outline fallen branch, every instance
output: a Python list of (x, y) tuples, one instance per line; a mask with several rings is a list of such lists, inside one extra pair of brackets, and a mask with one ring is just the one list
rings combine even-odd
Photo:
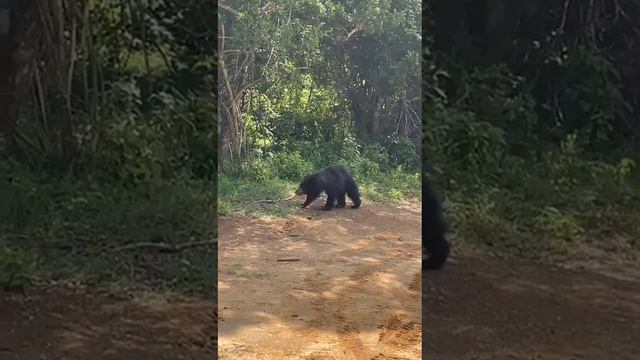
[(298, 195), (296, 194), (295, 194), (290, 197), (286, 199), (280, 200), (283, 201), (288, 201), (293, 199)]
[(284, 258), (282, 259), (277, 259), (278, 262), (291, 262), (300, 261), (300, 259), (298, 258)]
[(210, 240), (206, 241), (202, 241), (192, 242), (183, 243), (175, 245), (171, 245), (166, 243), (161, 243), (145, 242), (129, 244), (111, 249), (111, 251), (115, 252), (129, 250), (144, 248), (148, 248), (157, 250), (164, 253), (176, 253), (188, 248), (207, 245), (213, 245), (217, 244), (217, 240)]
[(293, 199), (297, 196), (295, 193), (294, 195), (288, 198), (284, 199), (270, 200), (272, 199), (259, 200), (254, 201), (257, 203), (274, 203), (284, 201), (288, 201)]

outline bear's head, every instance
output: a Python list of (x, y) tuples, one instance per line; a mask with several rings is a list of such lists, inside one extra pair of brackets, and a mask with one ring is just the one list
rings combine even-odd
[(296, 195), (308, 195), (317, 192), (317, 190), (316, 177), (314, 173), (313, 175), (309, 175), (304, 178), (296, 191)]

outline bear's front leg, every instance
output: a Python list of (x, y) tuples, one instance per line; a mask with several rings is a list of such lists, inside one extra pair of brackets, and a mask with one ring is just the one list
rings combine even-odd
[(303, 208), (305, 208), (317, 198), (317, 196), (313, 196), (307, 195), (305, 202), (300, 206)]

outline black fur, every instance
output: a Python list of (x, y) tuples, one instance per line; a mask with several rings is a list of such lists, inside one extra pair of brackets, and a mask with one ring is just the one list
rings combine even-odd
[(349, 196), (353, 203), (352, 208), (356, 209), (360, 207), (361, 201), (358, 187), (349, 170), (343, 166), (330, 166), (319, 172), (306, 176), (301, 182), (296, 194), (301, 195), (303, 194), (307, 196), (305, 202), (301, 205), (304, 208), (317, 198), (324, 191), (327, 195), (327, 201), (322, 210), (331, 210), (337, 200), (336, 207), (341, 208), (346, 206), (345, 195)]
[[(447, 230), (446, 223), (443, 214), (441, 203), (426, 174), (423, 174), (422, 181), (422, 194), (423, 198), (422, 225), (423, 256), (422, 269), (438, 270), (442, 268), (448, 257), (451, 248), (445, 238), (445, 234)], [(429, 257), (425, 260), (424, 258), (425, 254)]]

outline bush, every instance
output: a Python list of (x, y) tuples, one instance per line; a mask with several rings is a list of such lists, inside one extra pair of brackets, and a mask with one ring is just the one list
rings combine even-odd
[(28, 254), (23, 251), (19, 248), (10, 248), (0, 241), (0, 287), (5, 288), (22, 287), (31, 284), (36, 278), (36, 268), (34, 259)]
[[(44, 279), (63, 277), (114, 281), (126, 278), (134, 283), (159, 286), (174, 278), (190, 278), (198, 281), (179, 285), (197, 286), (203, 291), (207, 291), (207, 285), (193, 277), (204, 276), (203, 269), (211, 266), (211, 258), (201, 257), (203, 252), (185, 251), (176, 255), (191, 264), (188, 272), (174, 273), (167, 270), (175, 265), (170, 261), (149, 267), (143, 262), (134, 262), (133, 258), (148, 257), (148, 261), (157, 261), (156, 257), (145, 249), (134, 249), (124, 253), (111, 251), (122, 245), (145, 242), (174, 244), (191, 241), (213, 239), (216, 233), (215, 182), (188, 179), (162, 180), (151, 182), (131, 188), (108, 183), (68, 178), (45, 178), (29, 171), (12, 162), (0, 162), (0, 167), (9, 171), (10, 183), (3, 189), (10, 194), (0, 215), (0, 231), (16, 235), (7, 238), (6, 245), (10, 250), (4, 259), (18, 259), (9, 263), (18, 274), (35, 272)], [(39, 258), (38, 268), (23, 259)], [(155, 274), (156, 269), (163, 274)], [(16, 242), (15, 236), (22, 240)]]
[(478, 121), (473, 113), (455, 110), (449, 110), (439, 107), (435, 107), (427, 112), (425, 122), (423, 144), (426, 153), (429, 157), (428, 162), (432, 164), (442, 164), (444, 174), (451, 174), (455, 177), (472, 176), (477, 177), (472, 181), (476, 181), (484, 177), (494, 177), (502, 170), (501, 165), (507, 153), (507, 148), (503, 130), (485, 121)]
[(538, 215), (533, 218), (533, 223), (536, 230), (539, 231), (539, 235), (551, 240), (556, 241), (563, 247), (567, 244), (582, 240), (584, 234), (584, 230), (580, 225), (577, 219), (571, 214), (567, 212), (563, 212), (556, 208), (549, 206), (541, 210)]
[(414, 144), (406, 138), (393, 138), (385, 141), (385, 153), (387, 153), (389, 158), (387, 162), (391, 167), (401, 167), (408, 170), (417, 170), (419, 163)]
[(312, 172), (312, 164), (309, 162), (304, 160), (299, 152), (280, 152), (282, 153), (277, 153), (267, 159), (265, 163), (268, 173), (275, 177), (283, 180), (300, 181), (302, 177)]
[[(634, 209), (635, 192), (630, 186), (630, 177), (635, 167), (635, 160), (623, 157), (616, 162), (599, 160), (583, 145), (589, 142), (581, 140), (582, 133), (568, 133), (557, 145), (532, 142), (528, 150), (513, 146), (508, 134), (513, 132), (512, 126), (498, 120), (482, 121), (477, 111), (480, 103), (494, 100), (486, 99), (466, 108), (433, 104), (426, 109), (424, 146), (430, 166), (438, 170), (439, 181), (444, 184), (448, 200), (445, 205), (454, 232), (459, 240), (481, 245), (501, 253), (536, 259), (555, 253), (563, 253), (570, 247), (606, 230), (625, 234), (624, 238), (632, 239), (640, 233), (640, 228), (628, 225), (638, 217), (637, 212), (631, 210), (624, 216), (623, 208)], [(481, 112), (492, 113), (491, 107), (500, 104), (488, 104)], [(527, 126), (533, 126), (535, 119), (529, 118)]]
[(534, 93), (538, 101), (538, 110), (542, 127), (540, 133), (551, 141), (563, 138), (570, 134), (579, 134), (582, 146), (591, 151), (605, 153), (615, 147), (631, 139), (629, 135), (633, 134), (627, 123), (628, 115), (624, 97), (621, 90), (619, 74), (612, 63), (601, 54), (585, 49), (576, 49), (566, 54), (551, 54), (538, 69), (539, 75), (534, 83)]

